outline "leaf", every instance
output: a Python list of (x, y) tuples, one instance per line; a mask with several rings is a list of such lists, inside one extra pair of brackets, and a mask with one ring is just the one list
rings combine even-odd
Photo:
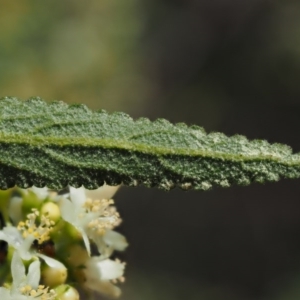
[(239, 135), (228, 137), (220, 133), (206, 134), (202, 128), (195, 126), (188, 127), (184, 124), (172, 124), (165, 120), (160, 119), (153, 122), (143, 118), (135, 121), (124, 113), (109, 114), (104, 111), (93, 112), (83, 105), (68, 105), (62, 102), (45, 103), (41, 98), (32, 98), (24, 102), (12, 97), (6, 97), (0, 100), (0, 188), (6, 189), (15, 185), (25, 188), (34, 185), (38, 187), (47, 186), (54, 189), (59, 189), (69, 185), (76, 187), (83, 185), (90, 190), (106, 183), (110, 185), (124, 184), (134, 186), (141, 184), (150, 187), (159, 187), (167, 190), (177, 186), (186, 189), (195, 189), (206, 190), (215, 185), (225, 187), (235, 184), (246, 185), (255, 182), (277, 181), (281, 178), (298, 178), (300, 174), (300, 154), (293, 154), (288, 146), (268, 143), (260, 140), (249, 141), (244, 137)]

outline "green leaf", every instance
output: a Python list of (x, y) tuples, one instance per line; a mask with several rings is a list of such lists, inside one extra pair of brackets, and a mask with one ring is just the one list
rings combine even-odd
[(300, 175), (300, 154), (293, 154), (288, 146), (277, 144), (270, 144), (265, 141), (256, 140), (251, 142), (242, 136), (228, 137), (220, 133), (206, 134), (202, 128), (195, 126), (188, 127), (184, 124), (172, 124), (165, 120), (160, 119), (153, 122), (143, 118), (135, 121), (124, 113), (109, 114), (104, 111), (93, 112), (83, 105), (68, 105), (62, 102), (45, 103), (41, 98), (32, 98), (24, 102), (12, 97), (6, 97), (0, 100), (0, 189), (6, 189), (15, 185), (25, 188), (33, 185), (41, 187), (46, 185), (51, 188), (59, 189), (69, 185), (76, 187), (83, 185), (90, 189), (96, 188), (105, 182), (110, 185), (123, 184), (134, 186), (141, 184), (150, 187), (159, 187), (167, 190), (177, 186), (186, 189), (195, 189), (206, 190), (215, 185), (225, 187), (235, 184), (246, 185), (255, 182), (276, 181), (283, 177), (297, 179)]

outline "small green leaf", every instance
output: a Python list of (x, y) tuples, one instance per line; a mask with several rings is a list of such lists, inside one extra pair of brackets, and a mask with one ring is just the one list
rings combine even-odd
[(186, 189), (195, 189), (206, 190), (215, 185), (227, 187), (233, 184), (247, 185), (254, 182), (276, 181), (282, 178), (298, 178), (300, 174), (300, 154), (293, 154), (288, 146), (268, 143), (260, 140), (249, 141), (243, 136), (228, 137), (220, 133), (206, 134), (202, 128), (195, 126), (189, 127), (182, 123), (173, 125), (164, 119), (151, 122), (147, 119), (142, 118), (135, 121), (127, 115), (122, 113), (109, 114), (104, 111), (93, 112), (83, 105), (68, 105), (62, 102), (45, 103), (41, 98), (32, 98), (24, 102), (12, 97), (6, 97), (0, 100), (0, 189), (6, 189), (15, 185), (25, 188), (34, 185), (39, 187), (46, 186), (57, 189), (70, 185), (76, 187), (83, 185), (90, 189), (96, 188), (105, 182), (110, 185), (123, 184), (134, 186), (141, 184), (150, 187), (159, 187), (167, 190), (177, 186)]

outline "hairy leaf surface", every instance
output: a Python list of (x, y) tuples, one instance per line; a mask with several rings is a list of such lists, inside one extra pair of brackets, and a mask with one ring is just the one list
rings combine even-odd
[(276, 181), (282, 178), (298, 178), (300, 174), (300, 154), (293, 154), (288, 146), (268, 143), (260, 140), (249, 141), (243, 136), (228, 137), (220, 133), (206, 133), (202, 128), (195, 126), (188, 127), (184, 124), (173, 124), (161, 119), (151, 122), (147, 119), (142, 118), (135, 121), (127, 115), (122, 113), (109, 114), (105, 111), (93, 112), (83, 105), (68, 105), (62, 102), (55, 102), (48, 104), (39, 98), (32, 98), (24, 102), (12, 97), (5, 97), (0, 100), (0, 189), (6, 189), (15, 185), (25, 188), (34, 185), (39, 187), (46, 186), (57, 190), (68, 185), (78, 187), (82, 185), (90, 189), (96, 188), (105, 182), (110, 185), (123, 184), (134, 186), (141, 184), (150, 187), (159, 187), (167, 190), (177, 186), (186, 189), (195, 189), (206, 190), (215, 185), (225, 187), (235, 184), (246, 185), (255, 182)]

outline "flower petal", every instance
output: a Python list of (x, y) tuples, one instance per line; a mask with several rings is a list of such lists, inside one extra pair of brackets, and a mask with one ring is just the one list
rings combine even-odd
[(14, 224), (18, 224), (22, 219), (22, 205), (23, 201), (22, 197), (17, 196), (13, 196), (10, 201), (8, 210), (9, 216), (13, 223)]
[(103, 241), (109, 246), (115, 249), (115, 250), (122, 251), (128, 246), (128, 243), (125, 237), (121, 234), (115, 231), (111, 230), (106, 230), (106, 231), (103, 237)]
[(48, 266), (52, 268), (62, 269), (66, 269), (66, 267), (60, 262), (59, 261), (45, 255), (38, 253), (37, 252), (37, 256), (43, 259)]
[(100, 257), (91, 257), (87, 262), (85, 271), (87, 278), (93, 279), (104, 280), (113, 280), (123, 276), (125, 265), (117, 261), (115, 261), (108, 259), (103, 260), (102, 261)]
[[(15, 300), (28, 300), (31, 299), (27, 297), (29, 296), (21, 295), (14, 295), (10, 298), (8, 299)], [(2, 300), (2, 298), (0, 299)], [(5, 298), (4, 300), (6, 300)]]
[(33, 256), (30, 250), (32, 244), (35, 239), (36, 238), (32, 235), (27, 236), (25, 239), (22, 243), (17, 249), (20, 255), (23, 260), (30, 260), (32, 257)]
[(89, 238), (88, 237), (84, 230), (80, 230), (79, 228), (79, 230), (82, 235), (83, 240), (87, 251), (89, 256), (90, 256), (91, 251)]
[(77, 213), (77, 209), (75, 205), (70, 201), (64, 198), (62, 198), (60, 202), (60, 209), (62, 218), (66, 221), (72, 224), (74, 224), (76, 221), (78, 216)]
[(12, 298), (10, 295), (10, 291), (7, 289), (3, 287), (0, 287), (0, 299), (3, 300), (11, 300)]
[(116, 286), (109, 281), (110, 280), (116, 279), (122, 276), (124, 271), (124, 264), (114, 261), (108, 259), (102, 260), (101, 257), (91, 257), (86, 263), (86, 268), (83, 270), (86, 276), (86, 280), (84, 286), (94, 291), (116, 298), (120, 296), (121, 290)]
[(8, 226), (6, 228), (5, 226), (1, 232), (0, 230), (0, 240), (5, 240), (10, 245), (15, 248), (19, 247), (20, 246), (23, 239), (20, 233), (16, 227)]
[(84, 284), (84, 286), (90, 289), (99, 293), (107, 295), (113, 298), (118, 298), (121, 294), (121, 289), (108, 281), (87, 280)]
[(11, 270), (13, 281), (13, 290), (16, 290), (26, 278), (25, 271), (25, 267), (19, 254), (17, 251), (15, 251), (12, 258), (11, 266)]
[(78, 207), (82, 207), (86, 200), (85, 189), (82, 187), (77, 189), (72, 187), (70, 187), (70, 198), (72, 202), (73, 203)]
[(116, 279), (122, 276), (123, 275), (125, 266), (122, 263), (108, 259), (107, 259), (97, 263), (97, 267), (99, 268), (101, 275), (101, 279), (104, 280), (111, 280)]
[(8, 236), (1, 230), (0, 233), (0, 241), (4, 241), (8, 243), (10, 245), (12, 245), (12, 239)]
[(39, 200), (45, 200), (49, 195), (49, 191), (47, 187), (40, 188), (33, 186), (32, 185), (31, 189), (37, 196)]
[(41, 275), (40, 266), (40, 262), (41, 261), (37, 260), (33, 262), (32, 262), (29, 267), (27, 277), (27, 284), (31, 286), (32, 288), (36, 289), (39, 285)]
[(88, 198), (95, 199), (111, 199), (120, 187), (120, 185), (118, 186), (110, 186), (105, 184), (101, 187), (97, 189), (93, 190), (85, 190), (85, 193)]

